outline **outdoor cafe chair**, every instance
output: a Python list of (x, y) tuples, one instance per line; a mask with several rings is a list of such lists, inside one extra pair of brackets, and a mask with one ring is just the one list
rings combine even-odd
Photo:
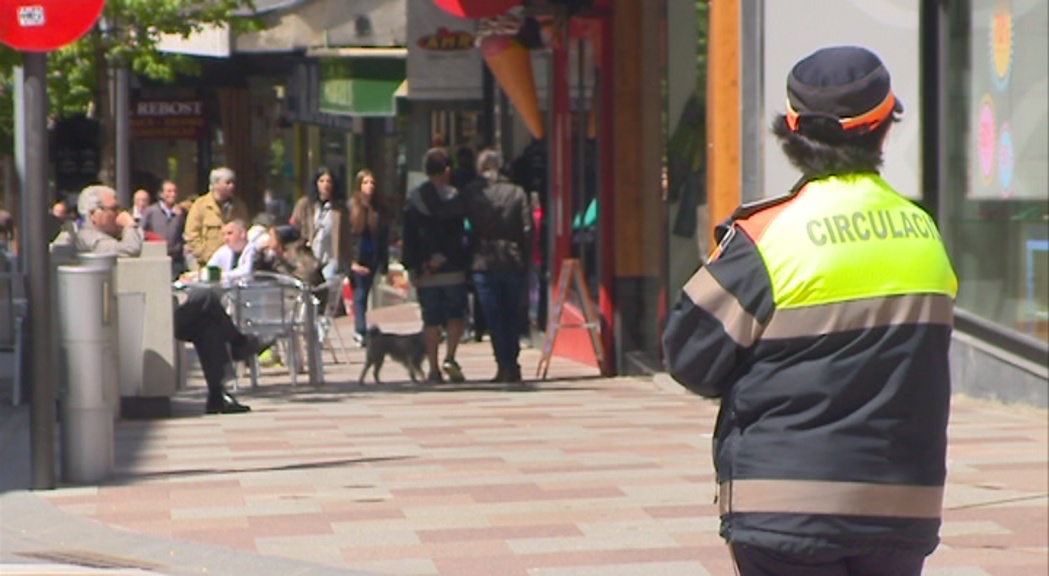
[(344, 357), (349, 363), (349, 356), (341, 332), (335, 319), (342, 297), (343, 285), (347, 278), (345, 274), (337, 274), (313, 288), (313, 293), (318, 302), (318, 306), (321, 312), (317, 317), (317, 329), (318, 339), (322, 347), (326, 344), (331, 352), (334, 364), (339, 362), (331, 335), (334, 334)]
[[(233, 321), (243, 333), (255, 335), (261, 339), (273, 339), (284, 343), (292, 384), (297, 385), (300, 358), (299, 343), (305, 343), (306, 365), (309, 382), (314, 385), (323, 384), (323, 368), (321, 358), (317, 304), (313, 291), (308, 285), (291, 276), (272, 272), (256, 271), (250, 277), (237, 280), (231, 283), (225, 294)], [(259, 368), (258, 357), (253, 357), (249, 362), (252, 386), (257, 387)]]

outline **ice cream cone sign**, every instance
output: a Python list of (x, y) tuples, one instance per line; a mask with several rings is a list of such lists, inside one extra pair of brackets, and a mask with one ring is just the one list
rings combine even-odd
[(493, 35), (485, 38), (481, 43), (480, 48), (483, 58), (499, 85), (506, 94), (533, 137), (537, 139), (542, 138), (544, 133), (542, 118), (538, 105), (535, 83), (529, 51), (511, 35)]

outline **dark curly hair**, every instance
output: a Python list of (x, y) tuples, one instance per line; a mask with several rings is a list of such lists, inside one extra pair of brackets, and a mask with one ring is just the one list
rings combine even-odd
[(779, 140), (783, 151), (789, 161), (807, 177), (833, 174), (879, 172), (883, 162), (882, 146), (890, 125), (896, 120), (892, 116), (872, 131), (854, 136), (846, 136), (841, 130), (837, 120), (830, 118), (812, 118), (807, 120), (806, 125), (795, 132), (788, 128), (785, 115), (777, 115), (771, 126), (772, 132)]

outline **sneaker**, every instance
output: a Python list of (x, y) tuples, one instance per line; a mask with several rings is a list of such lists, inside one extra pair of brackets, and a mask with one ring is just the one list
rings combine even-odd
[(465, 381), (461, 368), (455, 360), (450, 357), (443, 362), (442, 367), (444, 371), (452, 382), (461, 383)]
[(426, 379), (426, 383), (432, 384), (436, 384), (443, 383), (443, 377), (440, 371), (431, 371)]
[(259, 354), (259, 364), (263, 367), (276, 367), (281, 366), (281, 358), (274, 348), (271, 347)]
[(365, 335), (355, 332), (353, 336), (353, 340), (356, 346), (360, 348), (364, 347), (365, 343)]

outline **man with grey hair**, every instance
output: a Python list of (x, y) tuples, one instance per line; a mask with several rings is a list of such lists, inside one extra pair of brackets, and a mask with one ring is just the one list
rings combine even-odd
[(69, 244), (74, 246), (78, 252), (105, 253), (114, 253), (120, 256), (138, 256), (142, 251), (143, 235), (135, 220), (129, 212), (120, 208), (115, 190), (105, 185), (92, 185), (85, 188), (80, 192), (78, 202), (78, 211), (83, 217), (83, 222), (77, 229), (64, 229), (54, 241), (55, 245)]
[(246, 223), (250, 219), (246, 205), (239, 199), (234, 196), (235, 176), (231, 168), (219, 167), (211, 171), (209, 179), (209, 192), (202, 195), (194, 201), (187, 214), (184, 231), (184, 237), (186, 248), (191, 254), (198, 266), (208, 262), (212, 256), (223, 244), (223, 225), (237, 218)]
[(496, 150), (485, 150), (478, 155), (477, 170), (481, 177), (466, 189), (467, 213), (472, 227), (470, 238), (472, 257), (472, 279), (485, 316), (498, 369), (493, 382), (517, 383), (522, 380), (518, 358), (520, 350), (520, 330), (524, 319), (520, 311), (527, 279), (532, 230), (532, 223), (528, 199), (523, 189), (510, 181), (502, 171), (503, 163), (501, 155)]

